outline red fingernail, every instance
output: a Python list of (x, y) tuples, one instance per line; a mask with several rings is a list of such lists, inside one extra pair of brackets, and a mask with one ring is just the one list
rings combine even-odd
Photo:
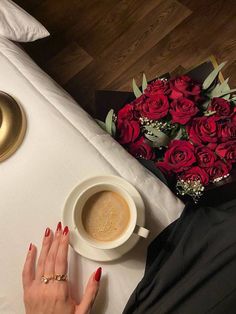
[(30, 243), (29, 250), (30, 252), (32, 248), (32, 243)]
[(99, 282), (101, 277), (102, 272), (102, 268), (100, 267), (99, 267), (96, 272), (94, 278), (97, 282)]
[(50, 228), (46, 228), (45, 233), (45, 237), (48, 237), (50, 234)]
[(57, 226), (56, 232), (57, 231), (61, 231), (62, 227), (62, 225), (60, 221)]
[(68, 234), (69, 230), (68, 226), (66, 226), (63, 231), (63, 235), (67, 236), (66, 235)]

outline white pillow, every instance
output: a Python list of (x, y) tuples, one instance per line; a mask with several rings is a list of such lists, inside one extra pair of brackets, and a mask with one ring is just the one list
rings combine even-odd
[(0, 35), (14, 41), (23, 42), (28, 42), (32, 41), (49, 36), (50, 35), (46, 28), (41, 24), (33, 17), (12, 1), (10, 0), (0, 0)]

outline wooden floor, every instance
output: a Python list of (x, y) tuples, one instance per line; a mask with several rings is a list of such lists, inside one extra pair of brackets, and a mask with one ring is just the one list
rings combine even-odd
[(51, 33), (50, 37), (37, 42), (24, 44), (24, 47), (37, 63), (57, 81), (91, 114), (94, 110), (94, 90), (99, 89), (130, 90), (130, 82), (133, 77), (139, 79), (143, 71), (149, 79), (164, 73), (173, 71), (179, 66), (188, 69), (205, 60), (209, 55), (214, 54), (219, 62), (228, 60), (227, 66), (223, 74), (231, 76), (230, 85), (236, 87), (236, 0), (109, 0), (14, 0), (20, 5), (42, 22)]

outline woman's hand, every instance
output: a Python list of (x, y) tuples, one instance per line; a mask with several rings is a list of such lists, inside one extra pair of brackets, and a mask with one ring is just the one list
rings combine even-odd
[(99, 287), (99, 282), (101, 275), (101, 268), (98, 268), (96, 272), (92, 274), (89, 280), (80, 304), (78, 304), (72, 299), (69, 288), (68, 282), (62, 277), (55, 275), (66, 275), (67, 271), (67, 261), (69, 241), (69, 230), (66, 226), (63, 231), (60, 222), (54, 234), (49, 228), (46, 229), (42, 244), (40, 255), (38, 260), (37, 267), (35, 267), (36, 257), (36, 247), (30, 243), (29, 251), (28, 251), (22, 275), (23, 279), (24, 299), (26, 314), (89, 314), (97, 294)]

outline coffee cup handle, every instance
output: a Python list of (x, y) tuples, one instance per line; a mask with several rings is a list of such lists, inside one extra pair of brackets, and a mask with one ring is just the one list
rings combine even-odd
[(144, 238), (147, 238), (150, 232), (149, 230), (143, 227), (136, 225), (136, 227), (134, 233), (135, 233), (140, 236)]

